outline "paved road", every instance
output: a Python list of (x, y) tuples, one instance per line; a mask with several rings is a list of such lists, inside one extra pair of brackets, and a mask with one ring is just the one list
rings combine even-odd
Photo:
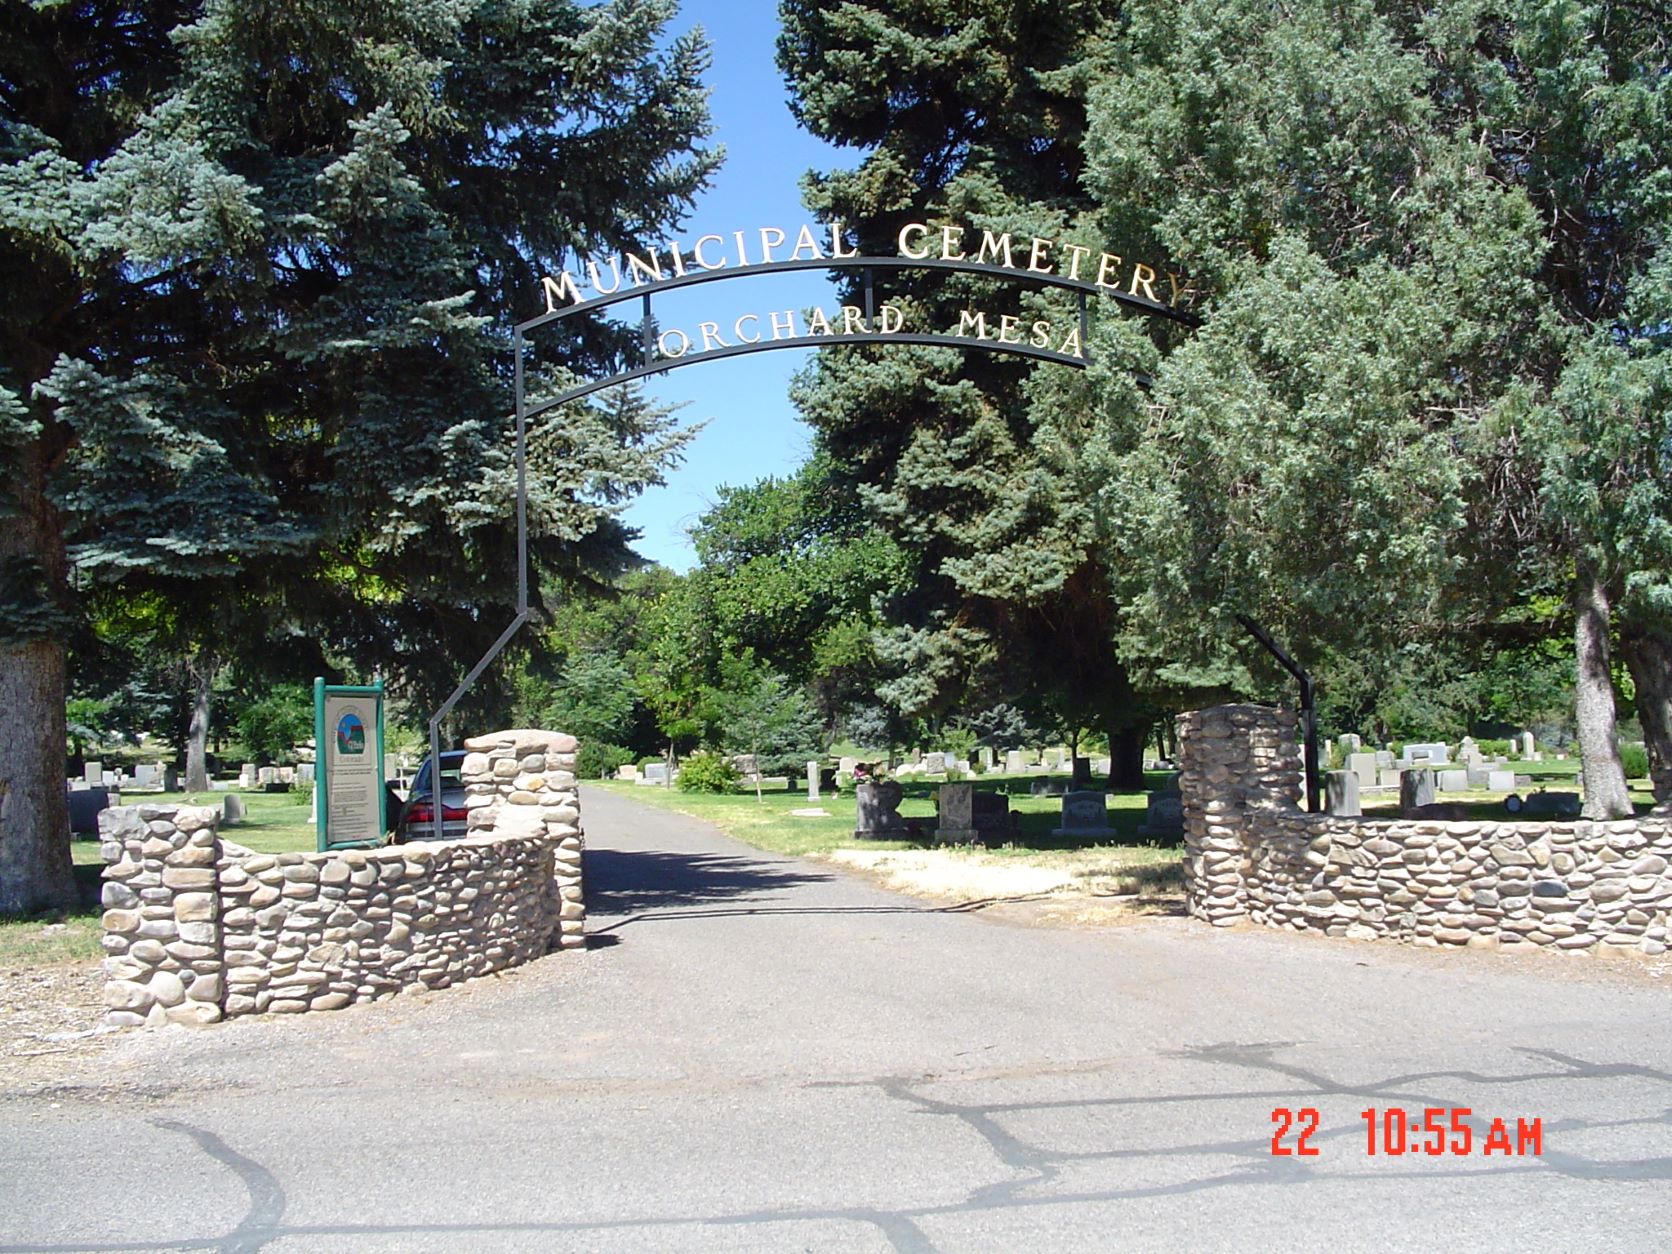
[[(860, 1250), (1665, 1249), (1672, 1236), (1672, 987), (1577, 960), (1451, 954), (1207, 929), (1175, 919), (1097, 933), (1037, 929), (925, 906), (807, 863), (761, 855), (696, 823), (591, 791), (585, 796), (593, 947), (469, 986), (324, 1016), (125, 1035), (100, 1068), (51, 1092), (0, 1099), (0, 1250)], [(1470, 1156), (1367, 1156), (1362, 1109), (1472, 1108)], [(1272, 1155), (1273, 1108), (1317, 1109), (1314, 1157)], [(1541, 1155), (1480, 1155), (1492, 1118), (1541, 1120)]]

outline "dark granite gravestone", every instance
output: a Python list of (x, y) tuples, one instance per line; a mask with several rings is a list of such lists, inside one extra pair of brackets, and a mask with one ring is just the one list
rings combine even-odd
[(904, 793), (900, 785), (893, 781), (861, 782), (856, 787), (856, 828), (854, 833), (855, 839), (895, 840), (904, 839), (907, 834), (905, 823), (897, 812)]
[(68, 792), (69, 814), (69, 824), (72, 837), (95, 839), (99, 836), (97, 815), (110, 806), (110, 794), (104, 787), (76, 789)]
[(1402, 772), (1400, 784), (1400, 809), (1401, 813), (1426, 805), (1434, 804), (1436, 797), (1436, 787), (1435, 772), (1428, 769), (1410, 769)]

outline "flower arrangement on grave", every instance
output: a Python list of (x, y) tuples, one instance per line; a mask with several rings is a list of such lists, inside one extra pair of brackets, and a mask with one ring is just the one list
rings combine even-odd
[(878, 784), (890, 782), (892, 778), (887, 769), (878, 764), (859, 763), (853, 771), (853, 781), (856, 786), (862, 784)]

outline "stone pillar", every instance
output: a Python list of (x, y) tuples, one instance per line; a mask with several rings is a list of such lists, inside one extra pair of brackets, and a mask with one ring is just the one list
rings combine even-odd
[(1216, 926), (1229, 926), (1246, 920), (1250, 906), (1248, 884), (1255, 839), (1249, 811), (1264, 807), (1295, 810), (1298, 793), (1300, 750), (1295, 736), (1298, 719), (1293, 711), (1250, 705), (1229, 705), (1184, 713), (1177, 718), (1181, 794), (1185, 837), (1184, 877), (1188, 912)]
[(572, 735), (533, 729), (513, 729), (465, 739), (467, 754), (462, 765), (470, 835), (546, 835), (554, 840), (553, 889), (558, 901), (559, 926), (553, 942), (559, 948), (583, 947), (585, 911), (582, 877), (584, 834), (581, 824), (576, 770), (578, 742)]
[(217, 875), (219, 814), (215, 808), (167, 805), (110, 808), (99, 815), (102, 852), (107, 863), (103, 892), (107, 1022), (117, 1027), (171, 1022), (207, 1024), (223, 1018), (224, 972)]

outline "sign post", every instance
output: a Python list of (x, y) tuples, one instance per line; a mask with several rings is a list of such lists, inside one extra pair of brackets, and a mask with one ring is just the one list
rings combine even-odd
[(374, 847), (382, 844), (386, 828), (386, 792), (383, 772), (384, 754), (383, 686), (380, 680), (371, 687), (328, 685), (322, 677), (315, 680), (316, 808), (317, 849), (322, 852), (332, 849)]

